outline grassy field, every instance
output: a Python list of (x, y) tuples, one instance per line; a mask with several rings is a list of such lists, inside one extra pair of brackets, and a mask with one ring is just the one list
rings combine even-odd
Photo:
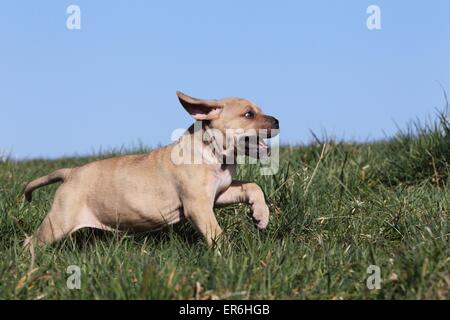
[[(36, 251), (36, 267), (30, 271), (30, 257), (21, 247), (25, 235), (35, 230), (49, 209), (56, 185), (38, 190), (31, 204), (25, 202), (22, 192), (25, 183), (59, 168), (75, 166), (110, 155), (54, 160), (36, 160), (19, 162), (6, 159), (0, 163), (0, 299), (105, 299), (215, 299), (450, 299), (450, 227), (449, 220), (450, 198), (450, 126), (447, 118), (442, 113), (437, 120), (426, 123), (412, 123), (410, 127), (385, 141), (369, 143), (343, 143), (319, 140), (307, 146), (281, 148), (281, 169), (276, 176), (263, 177), (259, 175), (257, 166), (243, 166), (239, 169), (238, 178), (257, 181), (264, 190), (272, 213), (268, 230), (258, 231), (247, 214), (249, 209), (241, 205), (215, 211), (224, 232), (220, 245), (220, 254), (207, 248), (190, 224), (180, 224), (160, 232), (137, 236), (83, 230), (59, 243)], [(81, 270), (81, 290), (69, 290), (66, 285), (68, 265), (78, 265)], [(380, 266), (382, 282), (379, 290), (368, 290), (366, 283), (368, 265)]]

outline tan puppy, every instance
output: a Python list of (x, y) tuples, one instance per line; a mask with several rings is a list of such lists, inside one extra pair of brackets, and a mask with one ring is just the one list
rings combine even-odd
[[(176, 92), (183, 107), (197, 120), (201, 121), (200, 130), (196, 130), (194, 124), (177, 142), (143, 155), (130, 155), (96, 161), (77, 168), (61, 169), (33, 181), (26, 186), (25, 193), (27, 200), (31, 201), (31, 196), (34, 189), (55, 182), (63, 182), (56, 192), (52, 208), (36, 232), (26, 243), (37, 241), (39, 245), (52, 243), (81, 228), (88, 227), (106, 230), (126, 230), (136, 232), (156, 230), (184, 219), (188, 219), (211, 245), (222, 232), (212, 208), (237, 203), (245, 203), (251, 205), (253, 216), (259, 228), (263, 229), (268, 225), (269, 213), (262, 190), (257, 184), (232, 180), (235, 170), (235, 164), (223, 164), (223, 158), (231, 153), (236, 155), (236, 144), (229, 148), (229, 139), (218, 140), (218, 133), (225, 133), (231, 129), (241, 129), (231, 137), (236, 141), (244, 135), (259, 135), (250, 133), (279, 128), (278, 120), (265, 114), (253, 103), (247, 100), (238, 98), (230, 98), (218, 100), (203, 100), (190, 97), (180, 92)], [(200, 155), (196, 164), (186, 163), (177, 163), (173, 159), (180, 155), (180, 150), (185, 155)], [(208, 143), (198, 133), (213, 132)], [(256, 139), (257, 150), (267, 147), (261, 139)], [(245, 147), (247, 151), (256, 147), (246, 140)], [(219, 153), (210, 146), (224, 145)]]

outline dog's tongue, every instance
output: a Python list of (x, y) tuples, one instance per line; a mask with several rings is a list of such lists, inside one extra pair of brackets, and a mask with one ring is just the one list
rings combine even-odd
[(268, 149), (268, 145), (261, 139), (260, 138), (258, 145), (259, 148), (264, 149)]

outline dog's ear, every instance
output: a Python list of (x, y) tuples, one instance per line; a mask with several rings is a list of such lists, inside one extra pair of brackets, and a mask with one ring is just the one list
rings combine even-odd
[(179, 91), (176, 92), (180, 102), (186, 110), (194, 119), (199, 120), (212, 120), (218, 118), (221, 111), (223, 107), (222, 103), (218, 100), (206, 100), (194, 98), (187, 95)]

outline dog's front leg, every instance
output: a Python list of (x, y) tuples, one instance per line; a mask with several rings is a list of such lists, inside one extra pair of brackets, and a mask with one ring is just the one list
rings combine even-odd
[(196, 228), (203, 236), (207, 242), (210, 246), (216, 241), (222, 232), (222, 231), (215, 217), (211, 200), (205, 197), (206, 198), (184, 199), (183, 202), (183, 208), (184, 214), (187, 219), (191, 221)]
[(265, 200), (264, 194), (261, 188), (255, 183), (251, 183), (239, 181), (233, 181), (229, 188), (218, 197), (215, 202), (215, 207), (219, 207), (237, 203), (245, 203), (251, 205), (252, 211), (252, 215), (257, 224), (258, 228), (262, 229), (266, 229), (269, 219), (269, 210)]

